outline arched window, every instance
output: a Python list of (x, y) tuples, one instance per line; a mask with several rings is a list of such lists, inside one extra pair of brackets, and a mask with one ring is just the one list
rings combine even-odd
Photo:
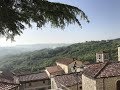
[(115, 90), (120, 90), (120, 80), (118, 81), (117, 81), (116, 85), (117, 89)]
[(98, 59), (101, 59), (101, 55), (98, 55)]

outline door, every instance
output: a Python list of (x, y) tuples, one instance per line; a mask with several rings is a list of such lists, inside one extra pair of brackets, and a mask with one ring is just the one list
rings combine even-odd
[(120, 81), (117, 81), (117, 90), (120, 90)]

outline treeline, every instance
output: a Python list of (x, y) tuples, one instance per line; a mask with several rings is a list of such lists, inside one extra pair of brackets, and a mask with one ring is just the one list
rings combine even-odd
[(18, 71), (20, 72), (25, 71), (36, 72), (40, 70), (45, 68), (46, 66), (50, 66), (54, 64), (57, 59), (65, 57), (68, 58), (77, 58), (79, 60), (86, 61), (95, 62), (96, 58), (95, 57), (96, 52), (104, 51), (108, 51), (110, 54), (110, 60), (117, 60), (117, 49), (120, 44), (120, 39), (116, 39), (112, 40), (108, 40), (96, 41), (92, 41), (81, 43), (72, 44), (72, 45), (64, 47), (61, 47), (53, 49), (48, 49), (38, 50), (31, 52), (24, 53), (19, 55), (9, 56), (5, 57), (1, 62), (0, 60), (0, 68), (3, 69), (8, 69), (16, 72)]

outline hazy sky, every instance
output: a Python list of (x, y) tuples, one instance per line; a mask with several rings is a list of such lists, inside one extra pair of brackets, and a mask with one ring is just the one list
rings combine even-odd
[(116, 38), (120, 38), (120, 0), (48, 0), (51, 1), (60, 2), (68, 4), (73, 5), (80, 8), (81, 9), (86, 13), (90, 21), (90, 23), (88, 24), (84, 22), (82, 23), (82, 27), (84, 28), (80, 29), (80, 28), (77, 24), (75, 25), (70, 25), (63, 30), (56, 28), (57, 29), (52, 28), (48, 25), (42, 28), (42, 31), (41, 29), (37, 29), (33, 24), (33, 28), (27, 28), (23, 33), (21, 36), (15, 38), (16, 42), (11, 43), (10, 41), (6, 41), (4, 38), (0, 38), (0, 46), (9, 46), (23, 44), (28, 44), (45, 43), (75, 43), (87, 41), (94, 40), (112, 39)]

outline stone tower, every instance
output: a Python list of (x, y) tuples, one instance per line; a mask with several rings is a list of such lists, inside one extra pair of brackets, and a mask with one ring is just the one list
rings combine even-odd
[(104, 51), (101, 52), (97, 53), (96, 54), (96, 62), (102, 62), (109, 61), (109, 53)]
[(120, 47), (118, 47), (118, 61), (120, 61)]

